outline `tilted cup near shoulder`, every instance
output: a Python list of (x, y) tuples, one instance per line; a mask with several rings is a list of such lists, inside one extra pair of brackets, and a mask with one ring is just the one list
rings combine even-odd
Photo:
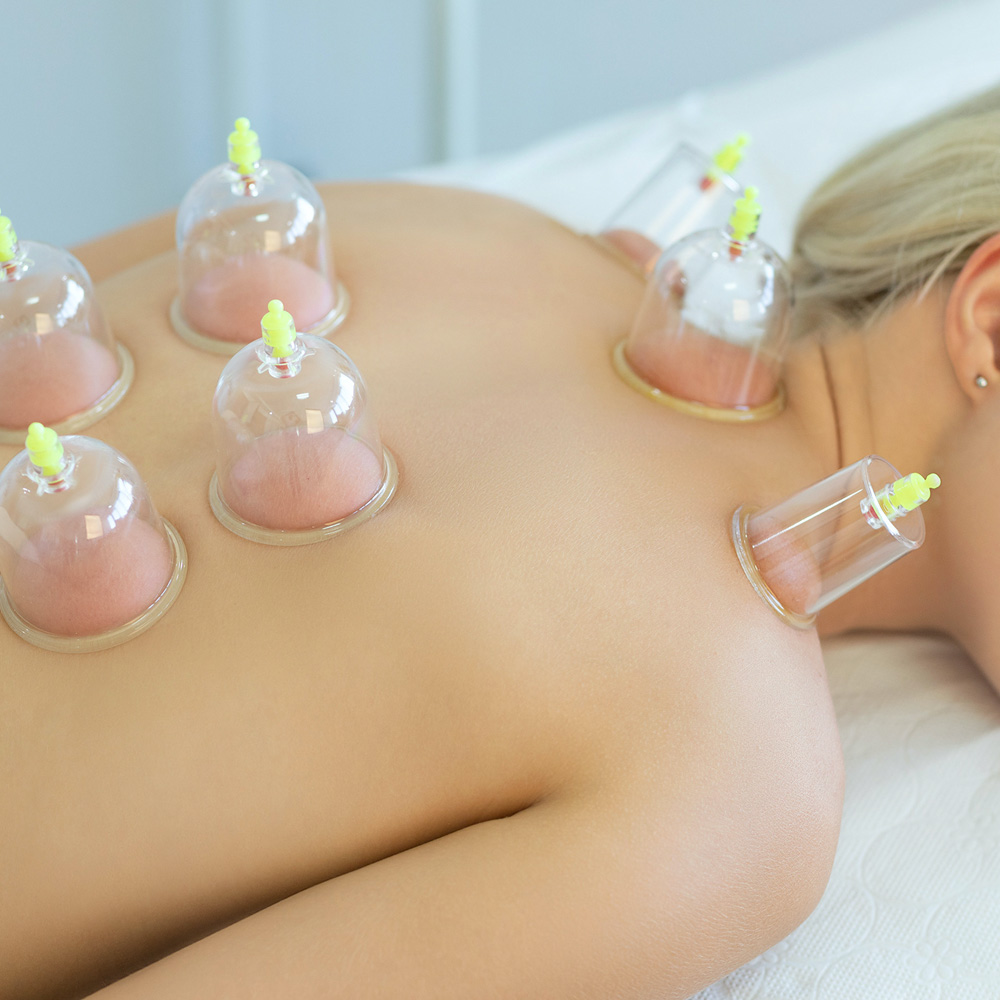
[[(116, 342), (97, 300), (87, 272), (74, 256), (63, 249), (32, 241), (19, 241), (9, 240), (6, 253), (0, 246), (0, 441), (20, 442), (31, 422), (39, 420), (63, 432), (79, 430), (94, 423), (121, 400), (130, 385), (133, 373), (132, 359), (125, 348)], [(0, 218), (11, 235), (9, 220)]]
[(883, 458), (872, 454), (778, 503), (760, 510), (744, 505), (735, 512), (732, 525), (733, 539), (741, 563), (754, 588), (780, 616), (796, 626), (807, 627), (823, 608), (924, 542), (925, 528), (920, 508), (940, 482), (938, 476), (903, 475)]
[[(259, 143), (243, 118), (230, 138), (230, 161), (210, 170), (195, 182), (179, 205), (176, 228), (180, 288), (171, 309), (171, 319), (179, 334), (203, 349), (230, 354), (257, 338), (259, 319), (271, 298), (280, 298), (294, 315), (302, 330), (324, 336), (343, 321), (349, 302), (345, 289), (337, 282), (328, 242), (325, 207), (314, 185), (301, 173), (283, 162), (260, 159)], [(249, 148), (245, 136), (253, 137)]]

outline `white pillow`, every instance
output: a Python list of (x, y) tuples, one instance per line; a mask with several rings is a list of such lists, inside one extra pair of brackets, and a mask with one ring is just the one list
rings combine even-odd
[(956, 100), (1000, 82), (997, 46), (1000, 35), (1000, 1), (982, 0), (972, 3), (954, 2), (848, 46), (747, 81), (707, 91), (694, 91), (667, 105), (633, 112), (555, 137), (513, 154), (412, 172), (406, 176), (425, 181), (474, 187), (518, 198), (586, 232), (598, 227), (679, 142), (686, 139), (710, 154), (740, 131), (748, 131), (752, 140), (738, 179), (760, 187), (763, 212), (760, 236), (784, 254), (788, 252), (795, 213), (810, 189), (850, 154), (882, 134)]

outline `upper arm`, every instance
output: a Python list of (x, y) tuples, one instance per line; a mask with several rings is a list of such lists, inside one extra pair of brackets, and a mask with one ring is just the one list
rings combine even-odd
[(686, 809), (665, 786), (662, 798), (671, 808), (618, 795), (549, 799), (512, 816), (477, 824), (306, 890), (194, 944), (100, 993), (101, 1000), (259, 998), (306, 1000), (367, 996), (413, 1000), (459, 998), (530, 998), (685, 997), (768, 947), (792, 928), (773, 925), (774, 858), (764, 859), (771, 874), (747, 871), (747, 858), (725, 846), (727, 833), (695, 807)]

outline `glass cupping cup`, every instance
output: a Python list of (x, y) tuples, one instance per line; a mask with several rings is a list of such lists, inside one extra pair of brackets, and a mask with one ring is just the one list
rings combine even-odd
[(325, 339), (296, 332), (293, 320), (280, 300), (272, 300), (260, 325), (263, 338), (244, 347), (228, 362), (219, 379), (214, 399), (214, 420), (217, 466), (209, 488), (212, 508), (220, 522), (231, 531), (249, 540), (278, 545), (306, 544), (337, 534), (375, 515), (392, 498), (397, 482), (396, 462), (383, 444), (368, 400), (368, 390), (356, 366), (341, 349)]
[(131, 383), (135, 369), (130, 353), (114, 338), (98, 302), (88, 275), (81, 263), (66, 250), (36, 242), (18, 240), (9, 219), (0, 216), (0, 442), (21, 442), (30, 423), (38, 421), (52, 426), (61, 433), (78, 431), (94, 423), (122, 399)]
[(279, 297), (294, 314), (302, 330), (322, 337), (342, 323), (349, 306), (349, 295), (336, 278), (328, 243), (325, 207), (315, 187), (303, 174), (284, 163), (261, 159), (257, 136), (243, 117), (229, 137), (229, 161), (207, 172), (188, 190), (177, 213), (176, 238), (179, 260), (179, 291), (169, 310), (176, 331), (193, 345), (218, 353), (233, 354), (257, 336), (257, 323), (270, 298)]
[(158, 513), (138, 472), (124, 456), (100, 440), (82, 436), (59, 437), (53, 430), (35, 422), (28, 431), (25, 450), (16, 455), (0, 474), (0, 611), (14, 631), (37, 646), (61, 651), (84, 652), (116, 645), (146, 630), (166, 612), (180, 591), (185, 575), (186, 553), (179, 535)]
[(792, 293), (791, 281), (781, 256), (755, 236), (759, 212), (755, 189), (748, 187), (746, 196), (737, 201), (727, 230), (708, 230), (690, 235), (663, 252), (651, 276), (628, 337), (614, 351), (615, 368), (630, 386), (665, 404), (694, 415), (719, 420), (742, 421), (761, 419), (778, 414), (785, 404), (781, 376), (788, 339)]

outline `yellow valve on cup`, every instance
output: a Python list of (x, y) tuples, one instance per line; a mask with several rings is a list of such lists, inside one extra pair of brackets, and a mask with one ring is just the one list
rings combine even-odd
[[(875, 495), (875, 501), (885, 517), (892, 521), (914, 510), (928, 500), (932, 490), (941, 485), (940, 477), (933, 473), (925, 477), (915, 472), (897, 480), (878, 491)], [(862, 504), (862, 509), (872, 526), (878, 527), (878, 517), (873, 505), (866, 499)]]
[(296, 336), (296, 331), (293, 319), (290, 313), (284, 310), (283, 303), (275, 298), (268, 303), (268, 311), (261, 320), (262, 339), (273, 357), (282, 358), (289, 356), (293, 350), (293, 346)]
[(11, 260), (15, 255), (17, 248), (17, 237), (12, 225), (11, 221), (8, 217), (0, 216), (0, 262), (5, 262)]
[(746, 132), (741, 132), (733, 140), (722, 147), (713, 158), (713, 169), (709, 171), (708, 175), (711, 180), (717, 180), (720, 173), (732, 173), (743, 159), (745, 148), (749, 142), (749, 137)]
[(235, 128), (228, 138), (228, 150), (230, 162), (244, 175), (252, 175), (255, 166), (261, 158), (261, 150), (257, 133), (251, 129), (249, 120), (245, 117), (240, 117), (235, 122)]
[(65, 468), (63, 445), (54, 430), (46, 427), (40, 423), (35, 422), (30, 425), (25, 444), (31, 463), (47, 477), (57, 475)]
[(754, 234), (758, 228), (761, 211), (761, 206), (757, 199), (758, 189), (753, 186), (748, 186), (745, 190), (744, 195), (736, 201), (729, 220), (732, 242), (743, 243)]

